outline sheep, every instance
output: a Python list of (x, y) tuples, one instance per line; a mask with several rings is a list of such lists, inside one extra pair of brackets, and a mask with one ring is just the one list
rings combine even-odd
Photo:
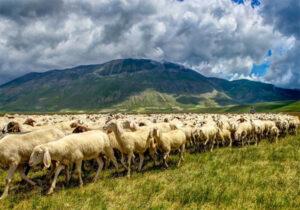
[(151, 146), (153, 143), (152, 141), (151, 143), (150, 132), (148, 129), (138, 130), (134, 132), (128, 132), (124, 131), (119, 122), (115, 120), (111, 120), (104, 128), (105, 130), (114, 132), (117, 141), (120, 147), (121, 151), (122, 154), (128, 156), (127, 165), (127, 177), (130, 177), (131, 173), (131, 162), (133, 157), (134, 159), (134, 152), (135, 152), (139, 154), (140, 161), (139, 165), (138, 170), (141, 171), (143, 164), (145, 151), (149, 148), (150, 150), (150, 154), (154, 160), (155, 161), (153, 150)]
[(5, 168), (9, 167), (8, 172), (6, 179), (6, 183), (4, 191), (0, 199), (7, 197), (10, 186), (11, 181), (14, 174), (17, 169), (20, 174), (22, 179), (35, 186), (35, 183), (26, 176), (24, 172), (24, 166), (28, 161), (31, 154), (35, 146), (48, 142), (53, 141), (64, 136), (64, 135), (60, 130), (52, 128), (53, 129), (35, 131), (30, 133), (24, 134), (12, 134), (4, 137), (0, 142), (0, 163), (1, 167)]
[(164, 154), (163, 157), (163, 161), (166, 168), (168, 168), (167, 160), (171, 151), (174, 150), (180, 150), (180, 158), (177, 165), (179, 167), (181, 163), (184, 159), (183, 155), (185, 151), (186, 137), (185, 133), (181, 130), (173, 130), (165, 133), (161, 132), (158, 128), (154, 128), (151, 133), (151, 136), (154, 140), (155, 145), (159, 148), (158, 149), (162, 150)]
[(79, 182), (79, 186), (82, 187), (83, 183), (81, 172), (82, 160), (88, 160), (95, 159), (98, 164), (98, 168), (95, 176), (94, 177), (94, 182), (98, 179), (99, 173), (102, 169), (104, 164), (101, 155), (104, 155), (113, 161), (114, 165), (118, 170), (118, 165), (109, 142), (107, 134), (101, 131), (94, 130), (76, 134), (71, 134), (60, 139), (54, 142), (51, 142), (37, 146), (34, 148), (29, 161), (29, 166), (35, 166), (43, 162), (44, 166), (49, 169), (52, 160), (59, 162), (59, 163), (55, 170), (55, 175), (50, 188), (46, 194), (52, 194), (56, 186), (57, 178), (62, 169), (71, 164), (71, 163), (75, 163), (76, 168), (76, 172), (78, 176)]
[(288, 127), (288, 132), (291, 134), (297, 135), (297, 131), (300, 124), (299, 118), (297, 117), (292, 117), (288, 119), (289, 126)]
[[(279, 130), (280, 130), (280, 134), (281, 136), (285, 136), (288, 132), (288, 126), (289, 128), (288, 121), (286, 119), (282, 118), (278, 120), (275, 123)], [(269, 124), (268, 128), (271, 129), (269, 128), (273, 127), (273, 123), (274, 123), (273, 121), (269, 121), (268, 120)]]
[(250, 139), (252, 136), (253, 138), (252, 133), (252, 124), (250, 122), (246, 122), (244, 119), (240, 124), (238, 124), (237, 130), (235, 132), (235, 141), (240, 141), (242, 142), (242, 146), (244, 146), (245, 142), (245, 140)]
[(229, 141), (229, 146), (231, 149), (232, 145), (232, 141), (233, 143), (230, 130), (223, 128), (224, 129), (219, 129), (217, 135), (217, 137), (219, 137), (223, 145), (227, 144), (226, 143), (226, 141)]
[(275, 140), (275, 143), (277, 143), (279, 134), (279, 129), (275, 126), (273, 126), (270, 130), (270, 134), (269, 139), (271, 140)]
[(214, 125), (205, 125), (198, 129), (197, 130), (200, 142), (204, 142), (204, 145), (207, 145), (208, 142), (211, 142), (211, 147), (210, 151), (212, 152), (214, 147), (214, 145), (216, 142), (217, 135), (219, 131), (218, 127)]
[(186, 138), (186, 142), (190, 147), (193, 143), (193, 133), (195, 129), (193, 129), (195, 128), (186, 124), (183, 124), (179, 122), (174, 122), (174, 121), (170, 123), (170, 126), (172, 130), (180, 129), (181, 130), (185, 133)]
[(267, 128), (267, 124), (260, 120), (250, 120), (250, 121), (252, 125), (253, 132), (253, 136), (255, 139), (255, 144), (258, 145), (258, 143), (261, 139), (263, 136), (264, 132)]

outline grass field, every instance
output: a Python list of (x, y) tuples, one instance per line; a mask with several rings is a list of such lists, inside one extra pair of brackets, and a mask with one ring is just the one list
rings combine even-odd
[[(160, 100), (163, 100), (165, 104), (169, 104), (166, 106), (161, 104), (162, 102), (158, 100), (157, 95), (151, 93), (147, 93), (146, 97), (140, 96), (131, 100), (130, 102), (109, 109), (91, 110), (62, 110), (59, 112), (15, 112), (7, 112), (4, 110), (0, 110), (0, 116), (8, 113), (15, 114), (13, 113), (28, 114), (66, 114), (99, 113), (130, 113), (134, 114), (141, 113), (248, 113), (253, 105), (257, 112), (272, 112), (276, 113), (281, 112), (296, 113), (296, 112), (300, 113), (300, 101), (286, 101), (264, 102), (252, 104), (236, 105), (216, 107), (205, 107), (202, 105), (187, 105), (181, 106), (175, 103), (173, 99), (167, 96), (161, 96)], [(151, 103), (156, 105), (154, 106), (150, 106)]]
[[(45, 189), (33, 188), (21, 182), (19, 176), (13, 183), (15, 187), (11, 190), (10, 195), (6, 200), (0, 201), (0, 209), (96, 209), (225, 209), (300, 209), (300, 203), (300, 136), (290, 136), (275, 144), (263, 140), (257, 147), (253, 146), (241, 148), (220, 148), (211, 153), (205, 153), (187, 154), (183, 165), (179, 168), (175, 167), (178, 156), (172, 156), (172, 163), (169, 169), (152, 168), (152, 163), (147, 163), (144, 173), (134, 173), (131, 179), (121, 176), (122, 172), (117, 176), (108, 171), (102, 174), (101, 180), (94, 184), (89, 181), (91, 177), (85, 177), (85, 186), (80, 189), (76, 187), (76, 180), (72, 181), (69, 187), (64, 185), (62, 176), (55, 194), (48, 196), (44, 195)], [(43, 171), (29, 174), (35, 180), (43, 180)], [(1, 172), (0, 190), (3, 191), (5, 173)]]

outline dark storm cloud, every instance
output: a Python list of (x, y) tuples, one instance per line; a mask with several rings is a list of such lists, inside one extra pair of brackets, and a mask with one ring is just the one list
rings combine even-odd
[(265, 0), (264, 3), (261, 13), (263, 16), (265, 21), (270, 24), (274, 25), (275, 28), (279, 30), (286, 35), (293, 35), (299, 39), (300, 39), (300, 1), (298, 0)]
[(21, 22), (25, 24), (28, 19), (45, 17), (46, 16), (57, 14), (62, 9), (63, 5), (63, 1), (61, 0), (7, 0), (1, 0), (0, 3), (0, 14), (2, 17), (10, 19), (19, 22)]

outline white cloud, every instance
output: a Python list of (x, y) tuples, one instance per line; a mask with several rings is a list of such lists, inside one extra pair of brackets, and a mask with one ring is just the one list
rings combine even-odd
[(42, 71), (53, 68), (63, 68), (82, 64), (99, 63), (118, 58), (139, 57), (178, 62), (197, 69), (205, 75), (221, 77), (229, 79), (250, 75), (252, 64), (262, 62), (267, 51), (275, 46), (282, 46), (289, 45), (291, 38), (276, 31), (272, 25), (264, 19), (259, 10), (246, 6), (233, 4), (230, 0), (221, 1), (217, 0), (204, 1), (188, 0), (181, 2), (174, 0), (154, 0), (150, 1), (138, 0), (105, 0), (84, 2), (80, 0), (56, 0), (47, 12), (41, 13), (41, 5), (44, 1), (29, 0), (25, 2), (18, 0), (13, 3), (8, 0), (4, 0), (0, 5), (0, 75), (2, 82), (30, 71)]

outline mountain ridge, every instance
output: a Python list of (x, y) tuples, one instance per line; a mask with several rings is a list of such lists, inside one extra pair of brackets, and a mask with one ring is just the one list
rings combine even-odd
[[(300, 100), (300, 90), (286, 89), (277, 87), (273, 85), (249, 80), (238, 80), (230, 81), (223, 79), (212, 77), (206, 77), (194, 70), (175, 63), (167, 62), (161, 62), (148, 59), (130, 59), (117, 59), (102, 64), (82, 65), (70, 68), (58, 70), (50, 70), (44, 73), (32, 72), (22, 76), (0, 86), (0, 109), (4, 110), (29, 111), (58, 111), (67, 109), (74, 110), (93, 110), (109, 108), (114, 108), (123, 104), (134, 104), (134, 108), (139, 106), (136, 102), (132, 103), (127, 100), (135, 100), (140, 102), (141, 106), (145, 106), (139, 98), (152, 97), (155, 102), (153, 105), (164, 108), (176, 107), (180, 109), (187, 107), (211, 107), (249, 103), (288, 100)], [(159, 99), (159, 94), (169, 99), (168, 103), (165, 103)], [(151, 101), (147, 101), (147, 105), (151, 106)]]

